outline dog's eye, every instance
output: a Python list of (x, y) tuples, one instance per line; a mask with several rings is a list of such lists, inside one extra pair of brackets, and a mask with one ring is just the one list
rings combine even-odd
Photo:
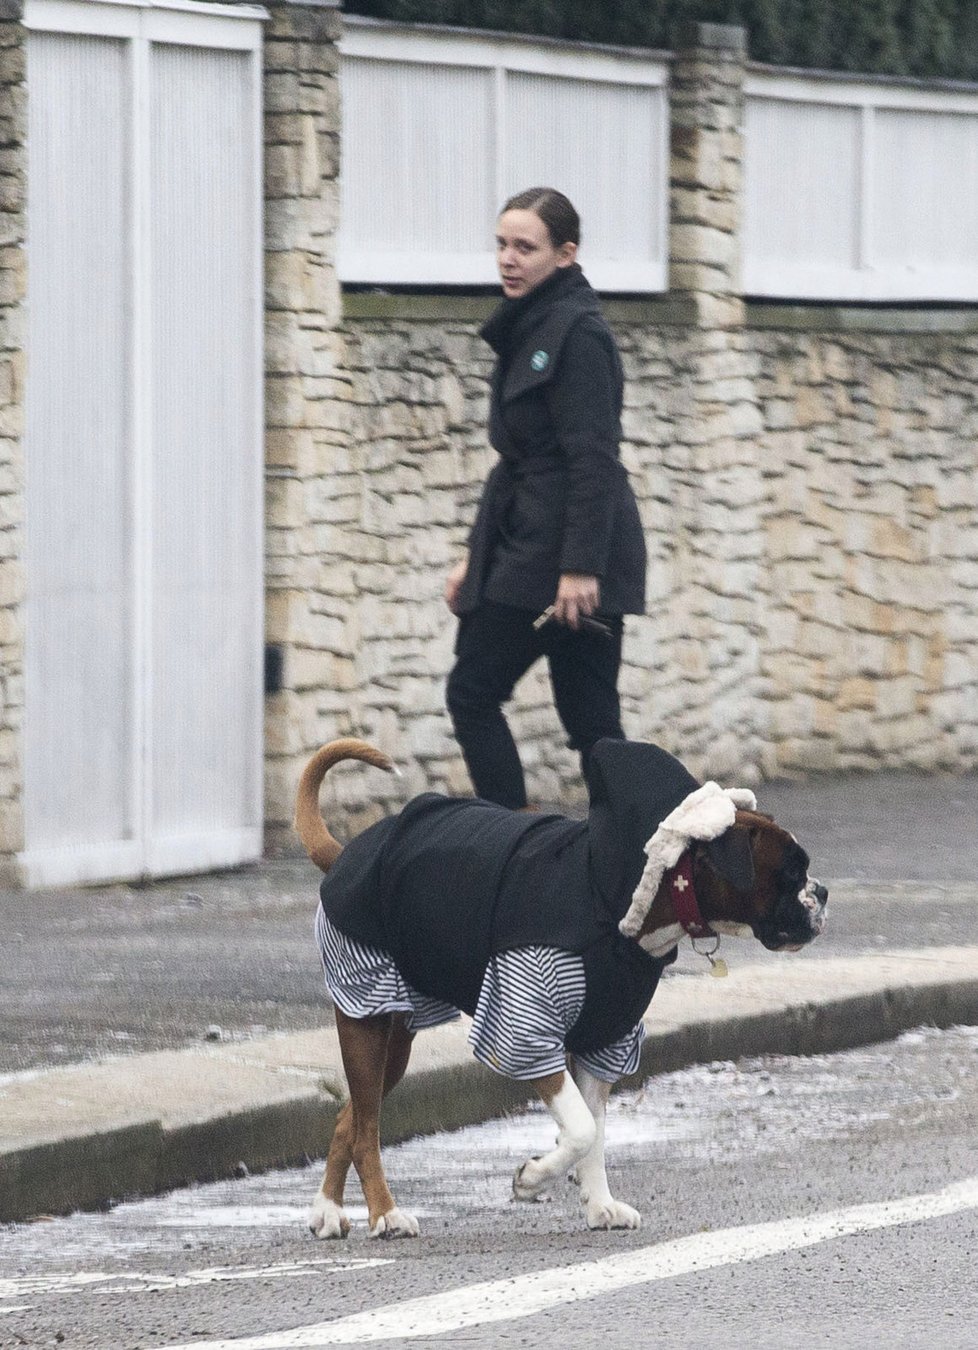
[(782, 884), (785, 890), (799, 892), (805, 888), (808, 880), (807, 869), (791, 866), (782, 871)]
[(808, 855), (803, 848), (793, 848), (790, 852), (788, 857), (782, 865), (781, 874), (782, 885), (786, 890), (803, 891), (808, 884)]

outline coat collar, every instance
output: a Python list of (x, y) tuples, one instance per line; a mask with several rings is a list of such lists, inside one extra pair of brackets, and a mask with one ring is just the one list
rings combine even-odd
[(566, 269), (560, 269), (529, 295), (504, 302), (481, 330), (481, 334), (497, 352), (499, 357), (492, 379), (492, 397), (497, 403), (508, 403), (534, 389), (549, 383), (557, 368), (567, 334), (582, 317), (589, 314), (601, 315), (598, 298), (575, 263)]
[(555, 308), (569, 302), (569, 310), (575, 317), (584, 310), (599, 312), (597, 296), (587, 281), (579, 265), (575, 263), (566, 268), (559, 268), (539, 286), (525, 296), (503, 300), (480, 330), (480, 334), (499, 356), (504, 360), (511, 355), (527, 336), (552, 314)]

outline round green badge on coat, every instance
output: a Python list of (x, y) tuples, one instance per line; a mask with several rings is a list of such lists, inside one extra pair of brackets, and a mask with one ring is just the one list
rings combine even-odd
[(533, 370), (539, 372), (544, 370), (548, 364), (549, 360), (549, 354), (542, 350), (538, 350), (532, 355), (530, 364)]

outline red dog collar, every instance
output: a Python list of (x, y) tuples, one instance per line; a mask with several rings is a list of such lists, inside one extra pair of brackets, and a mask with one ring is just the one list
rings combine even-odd
[(715, 932), (703, 918), (697, 900), (693, 881), (691, 852), (687, 850), (681, 856), (676, 866), (668, 871), (665, 878), (677, 921), (689, 937), (693, 939), (717, 936)]

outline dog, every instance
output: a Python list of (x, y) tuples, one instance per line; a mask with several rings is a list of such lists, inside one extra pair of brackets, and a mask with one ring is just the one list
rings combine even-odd
[(615, 1079), (637, 1069), (644, 1013), (680, 937), (754, 936), (770, 951), (797, 951), (820, 933), (825, 920), (827, 889), (808, 875), (809, 857), (791, 834), (757, 809), (753, 792), (698, 783), (673, 755), (649, 743), (603, 740), (594, 747), (589, 766), (590, 805), (587, 819), (516, 812), (476, 799), (423, 794), (342, 846), (330, 832), (319, 808), (319, 789), (330, 766), (351, 758), (391, 772), (390, 757), (361, 740), (349, 738), (325, 744), (306, 765), (297, 791), (295, 828), (311, 860), (323, 871), (317, 929), (350, 1096), (339, 1114), (308, 1227), (319, 1238), (345, 1238), (351, 1229), (342, 1198), (351, 1163), (362, 1182), (371, 1237), (417, 1237), (417, 1220), (397, 1207), (385, 1177), (378, 1136), (382, 1101), (405, 1074), (416, 1029), (466, 1013), (474, 1017), (470, 1039), (476, 1056), (499, 1072), (529, 1081), (557, 1124), (556, 1146), (519, 1166), (512, 1185), (515, 1199), (535, 1200), (563, 1174), (575, 1174), (590, 1229), (636, 1229), (642, 1216), (610, 1193), (604, 1158), (604, 1112)]

